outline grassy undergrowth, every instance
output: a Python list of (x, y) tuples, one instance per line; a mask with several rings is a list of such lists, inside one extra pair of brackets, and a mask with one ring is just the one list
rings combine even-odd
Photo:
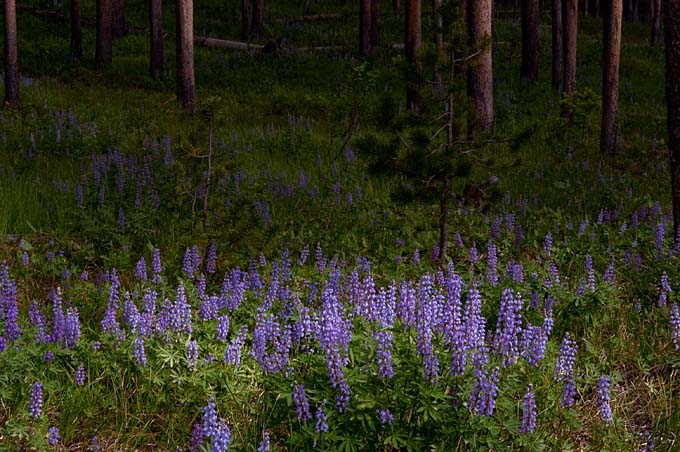
[[(116, 42), (113, 66), (102, 75), (68, 61), (66, 24), (19, 13), (20, 53), (24, 81), (21, 109), (0, 115), (0, 259), (7, 264), (0, 273), (0, 450), (146, 450), (207, 449), (229, 428), (231, 450), (254, 450), (268, 437), (273, 450), (647, 450), (676, 450), (680, 390), (677, 313), (678, 254), (673, 245), (663, 107), (663, 49), (647, 47), (647, 29), (626, 24), (622, 56), (620, 145), (615, 161), (604, 161), (598, 153), (600, 64), (599, 21), (582, 18), (574, 123), (559, 120), (559, 99), (549, 86), (549, 33), (542, 33), (542, 76), (535, 85), (519, 80), (520, 25), (506, 18), (496, 22), (494, 50), (496, 134), (501, 140), (531, 130), (530, 138), (517, 149), (499, 142), (488, 149), (517, 163), (508, 168), (489, 159), (476, 161), (472, 172), (455, 181), (449, 222), (451, 244), (444, 267), (435, 265), (438, 207), (424, 202), (397, 205), (390, 196), (401, 180), (370, 173), (362, 137), (396, 138), (393, 123), (402, 119), (403, 63), (399, 54), (384, 49), (365, 62), (346, 52), (274, 56), (196, 49), (199, 113), (191, 117), (177, 110), (171, 63), (160, 82), (146, 76), (146, 35), (134, 33)], [(331, 23), (295, 24), (273, 18), (303, 14), (302, 6), (284, 3), (270, 10), (271, 36), (286, 36), (286, 45), (353, 45), (356, 32), (352, 7), (342, 5), (343, 19)], [(238, 37), (237, 8), (209, 2), (197, 6), (196, 33), (227, 38)], [(495, 196), (465, 203), (462, 188), (489, 174), (499, 177)], [(529, 433), (523, 420), (529, 384), (536, 402), (536, 427)], [(385, 42), (399, 41), (401, 19), (386, 12)], [(143, 2), (131, 2), (128, 18), (133, 26), (145, 26)], [(602, 376), (610, 380), (612, 420), (603, 414)], [(568, 335), (576, 344), (575, 365), (570, 370), (561, 351)], [(48, 442), (50, 427), (58, 427), (60, 438), (51, 447)], [(87, 29), (84, 44), (91, 52), (94, 35)], [(224, 423), (210, 421), (213, 404)], [(174, 13), (166, 10), (168, 30)], [(315, 3), (309, 12), (325, 12)]]

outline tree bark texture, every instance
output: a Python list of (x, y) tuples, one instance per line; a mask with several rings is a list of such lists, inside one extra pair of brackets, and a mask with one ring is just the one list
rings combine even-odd
[[(563, 21), (563, 51), (564, 55), (563, 70), (563, 92), (568, 97), (574, 94), (576, 79), (577, 32), (578, 6), (578, 0), (564, 0)], [(567, 107), (562, 112), (563, 117), (571, 118), (571, 112)]]
[(112, 5), (111, 0), (96, 0), (96, 7), (97, 22), (96, 33), (95, 66), (95, 70), (101, 70), (108, 66), (112, 63)]
[(4, 5), (4, 54), (5, 72), (4, 76), (5, 98), (5, 103), (11, 107), (16, 107), (19, 103), (19, 77), (18, 58), (17, 35), (16, 6), (16, 0), (5, 0)]
[(552, 23), (551, 27), (552, 31), (552, 65), (551, 69), (552, 79), (552, 85), (558, 92), (562, 93), (563, 51), (563, 31), (562, 27), (563, 23), (562, 18), (562, 0), (552, 0)]
[(468, 67), (467, 90), (472, 103), (472, 111), (468, 118), (468, 137), (473, 138), (480, 133), (487, 133), (492, 131), (494, 118), (493, 95), (492, 48), (491, 36), (492, 30), (492, 15), (491, 0), (469, 0), (467, 7), (468, 14), (467, 23), (470, 44), (472, 49), (479, 53), (470, 62)]
[(250, 30), (249, 17), (249, 0), (241, 0), (241, 41), (248, 41), (249, 37)]
[(155, 79), (160, 78), (164, 63), (164, 50), (163, 43), (162, 20), (162, 0), (149, 0), (150, 50), (150, 76)]
[(664, 5), (665, 68), (667, 112), (668, 141), (670, 153), (671, 177), (673, 205), (674, 231), (678, 231), (680, 227), (680, 0), (665, 0)]
[(360, 52), (365, 55), (371, 52), (371, 0), (360, 0), (359, 5), (359, 16), (360, 20), (359, 29), (359, 44)]
[(661, 23), (662, 9), (661, 0), (650, 0), (651, 2), (650, 6), (651, 10), (651, 19), (652, 25), (650, 43), (653, 46), (657, 45), (659, 42), (661, 34)]
[(177, 31), (176, 42), (176, 50), (177, 90), (177, 94), (180, 105), (183, 109), (193, 112), (196, 108), (196, 97), (194, 67), (193, 28), (193, 0), (177, 0), (176, 11), (176, 27)]
[(73, 60), (81, 60), (83, 55), (82, 50), (82, 35), (81, 12), (81, 0), (71, 0), (70, 7), (70, 55)]
[(603, 24), (603, 77), (602, 100), (602, 119), (600, 143), (601, 152), (611, 156), (615, 153), (618, 128), (618, 102), (619, 80), (619, 70), (621, 39), (622, 7), (622, 0), (607, 0)]
[(521, 23), (522, 27), (522, 54), (521, 77), (533, 81), (538, 80), (539, 68), (539, 54), (540, 50), (539, 45), (539, 0), (523, 0), (521, 5), (522, 11)]
[(381, 11), (380, 6), (380, 0), (371, 0), (371, 29), (370, 38), (371, 50), (375, 49), (379, 46), (380, 36), (380, 17)]
[(421, 69), (418, 55), (422, 46), (421, 9), (421, 0), (406, 0), (405, 5), (405, 55), (408, 63), (410, 63), (413, 72), (408, 79), (407, 84), (407, 108), (410, 110), (419, 111), (420, 105), (419, 84), (420, 86)]
[(258, 37), (262, 37), (264, 33), (264, 0), (253, 0), (252, 19), (251, 29), (252, 33)]
[(112, 8), (112, 33), (114, 38), (119, 38), (127, 34), (128, 31), (124, 16), (125, 0), (111, 0)]
[[(435, 46), (439, 55), (442, 54), (444, 47), (443, 35), (444, 29), (442, 7), (442, 0), (433, 0), (434, 26), (435, 24), (434, 40)], [(433, 87), (436, 92), (440, 92), (442, 87), (442, 75), (438, 68), (435, 68), (433, 76)]]

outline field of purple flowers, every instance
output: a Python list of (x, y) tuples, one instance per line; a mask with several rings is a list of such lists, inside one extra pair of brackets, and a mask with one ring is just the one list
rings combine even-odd
[[(396, 204), (390, 196), (401, 180), (372, 174), (354, 139), (380, 130), (380, 92), (401, 89), (390, 65), (378, 60), (370, 77), (362, 65), (345, 56), (299, 57), (297, 70), (307, 75), (318, 69), (306, 93), (291, 101), (300, 76), (277, 60), (252, 63), (250, 56), (199, 55), (199, 78), (224, 67), (275, 73), (264, 81), (276, 101), (255, 96), (248, 85), (220, 86), (243, 103), (213, 95), (194, 119), (169, 110), (163, 95), (113, 85), (102, 104), (102, 88), (86, 86), (87, 74), (70, 74), (63, 80), (25, 79), (23, 111), (0, 113), (0, 450), (166, 451), (389, 450), (597, 450), (678, 451), (680, 338), (678, 248), (669, 207), (667, 156), (659, 123), (658, 86), (622, 81), (623, 148), (615, 165), (593, 153), (596, 110), (581, 104), (572, 126), (559, 122), (557, 99), (536, 101), (542, 91), (519, 86), (512, 62), (498, 57), (498, 129), (504, 134), (537, 122), (535, 136), (518, 152), (520, 164), (497, 168), (499, 196), (467, 203), (462, 194), (467, 178), (451, 190), (450, 247), (440, 260), (436, 206), (423, 202)], [(597, 85), (586, 61), (579, 84)], [(500, 49), (514, 33), (499, 26)], [(335, 82), (341, 95), (325, 92)], [(363, 86), (357, 75), (376, 79)], [(357, 111), (363, 123), (353, 128)]]

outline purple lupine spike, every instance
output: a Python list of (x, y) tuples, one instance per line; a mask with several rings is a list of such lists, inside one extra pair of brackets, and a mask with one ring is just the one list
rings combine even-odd
[(211, 275), (215, 273), (216, 271), (217, 253), (217, 249), (215, 243), (211, 242), (208, 249), (207, 255), (206, 272)]
[(191, 248), (187, 246), (185, 252), (183, 260), (182, 269), (186, 276), (192, 279), (195, 271), (193, 256)]
[(327, 423), (327, 419), (324, 408), (326, 402), (324, 399), (321, 404), (317, 408), (315, 412), (315, 432), (319, 433), (322, 432), (328, 432), (329, 428)]
[(416, 248), (413, 253), (412, 262), (414, 265), (418, 265), (420, 262), (420, 254), (418, 249)]
[(499, 371), (497, 367), (491, 372), (482, 367), (476, 367), (473, 371), (475, 378), (475, 382), (472, 390), (469, 395), (468, 402), (468, 409), (479, 415), (488, 416), (492, 415), (495, 409), (496, 403), (496, 397), (498, 393), (498, 375)]
[(135, 339), (133, 343), (133, 352), (135, 359), (137, 363), (140, 367), (145, 367), (147, 363), (147, 359), (144, 344), (143, 337), (139, 334)]
[(245, 342), (248, 328), (244, 324), (240, 328), (236, 337), (232, 339), (231, 343), (228, 345), (224, 355), (223, 361), (237, 368), (240, 366), (242, 350), (243, 346)]
[(162, 269), (160, 250), (158, 248), (154, 248), (152, 255), (152, 272), (153, 270), (152, 282), (159, 285), (162, 281), (162, 275), (161, 277)]
[(31, 388), (29, 406), (29, 413), (32, 418), (36, 420), (40, 417), (42, 413), (43, 395), (43, 390), (41, 382), (36, 381)]
[(295, 386), (293, 393), (293, 401), (295, 405), (296, 413), (298, 420), (302, 422), (309, 420), (312, 418), (310, 411), (309, 403), (306, 397), (304, 386), (301, 383)]
[(227, 315), (223, 315), (218, 318), (218, 322), (216, 330), (216, 336), (217, 340), (222, 342), (226, 341), (228, 334), (229, 329), (230, 321), (229, 317)]
[(548, 232), (545, 237), (543, 246), (543, 250), (547, 257), (550, 258), (553, 244), (553, 241), (552, 232)]
[(59, 427), (53, 426), (48, 428), (48, 444), (51, 446), (56, 446), (60, 439)]
[(672, 332), (672, 340), (675, 346), (675, 350), (680, 350), (680, 311), (677, 303), (672, 303), (670, 310), (670, 321)]
[(218, 427), (217, 407), (215, 402), (214, 397), (210, 396), (207, 405), (203, 408), (202, 425), (202, 431), (205, 437), (213, 437)]
[(657, 224), (655, 235), (656, 256), (657, 260), (661, 259), (664, 253), (665, 231), (665, 225), (662, 221)]
[(492, 286), (496, 286), (498, 282), (497, 263), (497, 250), (495, 244), (491, 240), (488, 242), (487, 255), (487, 279)]
[(84, 365), (81, 363), (77, 369), (76, 369), (74, 377), (74, 381), (77, 386), (81, 386), (84, 385), (86, 376), (85, 371)]
[(78, 310), (74, 307), (68, 307), (66, 316), (65, 321), (64, 342), (63, 340), (65, 346), (71, 349), (74, 349), (78, 342), (80, 338), (81, 331), (80, 330), (80, 323)]
[(378, 346), (377, 347), (378, 373), (381, 379), (388, 379), (394, 377), (394, 372), (392, 362), (392, 335), (390, 331), (379, 330), (375, 334)]
[(0, 272), (0, 320), (4, 310), (5, 330), (5, 339), (10, 342), (18, 339), (21, 335), (21, 329), (18, 322), (18, 317), (19, 313), (18, 302), (17, 289), (15, 281), (9, 277), (9, 269), (3, 261)]
[(38, 301), (32, 301), (29, 311), (29, 316), (31, 323), (36, 329), (35, 339), (36, 343), (41, 344), (46, 343), (50, 341), (50, 335), (46, 331), (46, 322), (45, 318), (40, 311), (38, 305)]
[(598, 404), (601, 418), (604, 423), (609, 424), (613, 422), (613, 415), (610, 403), (610, 382), (609, 378), (605, 376), (602, 376), (599, 378), (597, 391), (598, 395)]
[(518, 335), (521, 329), (521, 317), (520, 312), (522, 304), (520, 295), (514, 293), (509, 289), (504, 289), (502, 293), (496, 329), (495, 340), (495, 348), (497, 353), (501, 356), (501, 360), (503, 367), (509, 367), (515, 363), (519, 353)]
[(595, 274), (593, 266), (593, 262), (592, 258), (589, 254), (585, 256), (585, 267), (588, 279), (587, 280), (587, 289), (591, 292), (595, 290)]
[(567, 377), (572, 375), (575, 362), (575, 357), (577, 350), (577, 345), (571, 338), (571, 337), (568, 331), (565, 335), (561, 344), (559, 353), (555, 367), (554, 376), (555, 381), (562, 381)]
[(135, 269), (135, 276), (141, 281), (147, 281), (147, 269), (146, 262), (144, 258), (145, 257), (141, 257), (137, 263)]
[(387, 424), (388, 425), (393, 423), (394, 421), (394, 416), (389, 409), (379, 409), (378, 412), (378, 416), (380, 421), (383, 425)]
[(616, 284), (617, 277), (616, 276), (615, 268), (613, 260), (611, 260), (606, 269), (602, 279), (606, 282), (610, 284)]
[(519, 434), (532, 434), (536, 425), (536, 405), (534, 392), (532, 384), (529, 384), (523, 400), (523, 412), (522, 423), (519, 429)]
[(257, 452), (271, 452), (270, 436), (269, 432), (264, 432), (263, 436), (263, 440), (259, 443), (257, 450)]
[(199, 353), (198, 343), (194, 340), (190, 340), (187, 344), (187, 364), (190, 371), (195, 372), (197, 368)]
[(120, 284), (118, 278), (116, 269), (111, 270), (111, 284), (109, 297), (106, 311), (105, 312), (104, 317), (101, 322), (102, 331), (106, 333), (115, 333), (119, 331), (120, 327), (116, 318), (119, 300), (119, 292)]

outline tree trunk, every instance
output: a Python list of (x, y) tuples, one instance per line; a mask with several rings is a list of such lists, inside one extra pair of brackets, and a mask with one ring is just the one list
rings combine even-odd
[[(578, 0), (565, 0), (563, 14), (563, 51), (564, 55), (563, 70), (563, 85), (564, 95), (569, 97), (574, 94), (576, 79), (576, 67), (577, 35)], [(562, 112), (563, 117), (570, 119), (573, 112), (565, 105)]]
[(594, 0), (593, 11), (593, 16), (598, 17), (602, 16), (601, 15), (601, 13), (600, 0)]
[(96, 7), (97, 20), (96, 33), (95, 70), (102, 70), (112, 63), (112, 5), (111, 0), (96, 0)]
[(380, 6), (380, 0), (371, 0), (371, 27), (370, 42), (372, 50), (376, 49), (379, 45), (380, 37), (380, 17), (381, 11)]
[(18, 58), (17, 35), (16, 6), (16, 0), (4, 0), (4, 47), (5, 69), (4, 79), (5, 93), (5, 103), (11, 107), (16, 107), (19, 103), (19, 77)]
[(393, 12), (395, 15), (400, 13), (401, 11), (401, 0), (392, 0), (392, 4)]
[(361, 53), (365, 55), (369, 54), (371, 50), (371, 0), (360, 0), (359, 5), (360, 9), (359, 14), (360, 18), (359, 35), (359, 48)]
[(149, 0), (150, 37), (150, 74), (152, 78), (156, 79), (160, 78), (162, 72), (164, 61), (164, 53), (162, 29), (162, 0)]
[(491, 41), (492, 23), (492, 15), (491, 0), (470, 0), (467, 7), (468, 11), (467, 24), (471, 50), (478, 51), (478, 55), (471, 59), (468, 68), (467, 86), (468, 94), (472, 102), (472, 113), (468, 117), (468, 137), (473, 138), (480, 133), (487, 133), (492, 131), (494, 118), (493, 99), (492, 45)]
[(407, 85), (407, 107), (409, 110), (418, 111), (420, 107), (419, 83), (421, 75), (421, 71), (418, 54), (422, 46), (421, 19), (421, 0), (406, 0), (405, 23), (405, 54), (407, 62), (411, 65), (413, 72), (408, 78)]
[(538, 80), (539, 68), (539, 0), (522, 0), (522, 15), (521, 19), (522, 31), (522, 54), (521, 77), (533, 81)]
[(128, 28), (125, 22), (124, 13), (125, 0), (111, 0), (112, 8), (112, 33), (114, 38), (119, 38), (127, 34)]
[(615, 153), (618, 128), (618, 101), (619, 79), (619, 69), (621, 38), (622, 4), (622, 0), (608, 0), (603, 21), (603, 74), (602, 109), (602, 120), (600, 146), (601, 152), (611, 156)]
[(193, 0), (177, 0), (176, 11), (176, 24), (177, 34), (176, 38), (177, 94), (180, 105), (183, 109), (192, 112), (196, 110), (196, 99), (194, 69), (193, 28)]
[(562, 91), (562, 86), (563, 42), (563, 32), (562, 27), (563, 23), (562, 18), (562, 0), (552, 0), (552, 85), (560, 94)]
[(652, 23), (651, 38), (650, 40), (651, 46), (656, 46), (660, 40), (661, 28), (661, 19), (662, 13), (661, 0), (651, 0), (650, 6), (652, 15), (651, 20)]
[(71, 0), (70, 7), (70, 55), (72, 60), (79, 61), (82, 59), (82, 42), (81, 19), (81, 0)]
[(262, 37), (264, 33), (264, 0), (253, 0), (252, 20), (251, 29), (252, 33), (258, 37)]
[(249, 38), (249, 31), (250, 33), (249, 24), (249, 0), (241, 0), (241, 19), (242, 23), (241, 32), (241, 41), (247, 42)]
[(664, 5), (664, 25), (665, 47), (665, 58), (666, 66), (665, 70), (667, 113), (668, 140), (670, 153), (671, 177), (673, 205), (674, 231), (678, 231), (680, 227), (680, 0), (665, 0)]

